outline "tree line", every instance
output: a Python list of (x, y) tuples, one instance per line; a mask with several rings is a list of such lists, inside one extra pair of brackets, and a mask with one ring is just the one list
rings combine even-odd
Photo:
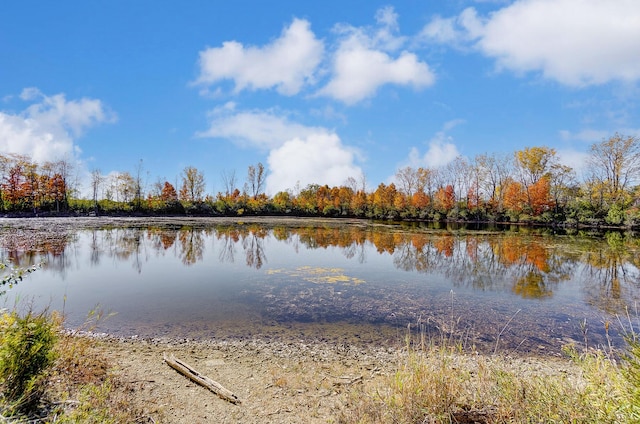
[(234, 171), (222, 171), (221, 178), (223, 189), (214, 195), (206, 192), (205, 176), (202, 171), (188, 165), (174, 183), (160, 179), (148, 185), (141, 160), (133, 172), (120, 172), (105, 176), (95, 169), (91, 174), (91, 199), (79, 198), (72, 176), (72, 166), (65, 160), (36, 164), (25, 155), (0, 155), (0, 212), (24, 212), (185, 214), (239, 216), (246, 215), (280, 215), (346, 217), (401, 220), (520, 222), (626, 226), (637, 227), (640, 223), (640, 138), (616, 134), (592, 146), (579, 176), (572, 167), (561, 164), (556, 150), (548, 147), (528, 147), (510, 154), (484, 154), (468, 159), (460, 156), (444, 167), (434, 168), (408, 166), (397, 170), (394, 183), (380, 183), (375, 187), (369, 187), (365, 177), (350, 177), (341, 186), (310, 184), (303, 188), (297, 187), (268, 196), (264, 192), (267, 172), (261, 163), (249, 166), (242, 188)]

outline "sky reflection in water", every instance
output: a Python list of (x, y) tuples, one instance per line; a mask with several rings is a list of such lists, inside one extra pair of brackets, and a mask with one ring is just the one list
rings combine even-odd
[(590, 345), (605, 344), (604, 322), (611, 321), (613, 343), (620, 343), (617, 315), (625, 315), (627, 310), (635, 311), (640, 285), (639, 241), (614, 232), (601, 237), (546, 235), (534, 229), (502, 232), (429, 230), (421, 227), (389, 226), (323, 226), (297, 227), (249, 224), (201, 227), (114, 228), (99, 230), (80, 230), (72, 234), (34, 237), (32, 233), (4, 230), (2, 257), (24, 267), (44, 260), (46, 266), (6, 293), (3, 300), (11, 306), (16, 296), (66, 311), (69, 325), (78, 326), (96, 305), (117, 314), (101, 323), (99, 329), (124, 336), (195, 338), (226, 337), (278, 337), (319, 339), (334, 342), (390, 343), (401, 342), (409, 324), (431, 337), (447, 336), (487, 351), (495, 348), (556, 353), (562, 344), (572, 341), (584, 344), (585, 338)]

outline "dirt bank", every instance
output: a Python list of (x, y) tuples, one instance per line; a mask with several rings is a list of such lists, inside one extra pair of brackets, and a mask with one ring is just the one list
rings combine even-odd
[[(116, 389), (126, 391), (126, 398), (141, 412), (138, 422), (179, 423), (336, 423), (342, 410), (349, 407), (355, 392), (359, 396), (366, 396), (389, 385), (390, 379), (406, 358), (406, 352), (398, 348), (338, 346), (320, 343), (253, 341), (182, 341), (103, 338), (96, 341), (96, 353), (107, 356), (113, 373), (123, 384)], [(550, 358), (493, 356), (481, 357), (483, 361), (498, 361), (500, 365), (520, 375), (536, 375), (578, 373), (574, 365), (566, 359)], [(202, 374), (216, 381), (237, 395), (241, 403), (236, 405), (219, 398), (213, 393), (189, 380), (164, 363), (162, 356), (166, 353), (186, 362)], [(473, 355), (460, 355), (458, 366), (463, 367), (479, 358)]]
[[(379, 381), (391, 372), (398, 361), (398, 352), (393, 350), (352, 348), (347, 346), (259, 341), (193, 342), (106, 339), (97, 341), (97, 353), (107, 356), (115, 376), (127, 385), (128, 397), (135, 407), (142, 411), (140, 422), (187, 423), (333, 423), (339, 412), (348, 402), (348, 389), (355, 385), (370, 384)], [(165, 352), (185, 362), (202, 374), (216, 381), (236, 394), (242, 403), (235, 405), (219, 398), (213, 393), (189, 380), (163, 362)]]

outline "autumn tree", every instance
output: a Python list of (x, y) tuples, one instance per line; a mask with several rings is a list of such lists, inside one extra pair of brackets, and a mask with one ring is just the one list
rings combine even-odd
[(46, 189), (47, 196), (55, 203), (56, 211), (59, 212), (61, 203), (65, 201), (67, 190), (65, 178), (59, 173), (55, 173), (52, 177), (47, 180)]
[(418, 209), (422, 209), (427, 207), (433, 203), (434, 188), (436, 183), (437, 171), (435, 169), (419, 167), (416, 171), (417, 180), (416, 183), (416, 190), (411, 200), (411, 204)]
[[(551, 172), (557, 164), (556, 149), (545, 147), (528, 147), (523, 150), (515, 152), (516, 164), (516, 169), (526, 197), (526, 202), (529, 207), (535, 214), (536, 210), (540, 210), (540, 204), (545, 203), (550, 203), (549, 195), (549, 190), (543, 190), (539, 189), (548, 185), (551, 178)], [(546, 194), (547, 198), (543, 199), (539, 198), (542, 194)], [(544, 178), (548, 180), (544, 182), (539, 182)], [(531, 191), (535, 186), (535, 192)]]
[(224, 194), (227, 198), (231, 195), (236, 188), (236, 183), (237, 185), (235, 170), (227, 171), (229, 170), (223, 170), (221, 174), (221, 178), (223, 183), (224, 190)]
[(503, 202), (504, 188), (511, 174), (512, 160), (500, 156), (483, 154), (476, 157), (476, 165), (482, 169), (483, 178), (479, 181), (485, 195), (487, 201), (495, 213), (501, 213), (503, 208)]
[(575, 171), (571, 167), (557, 163), (557, 164), (552, 165), (550, 175), (550, 196), (557, 212), (559, 208), (565, 208), (569, 202), (577, 196), (578, 186), (576, 182)]
[(413, 168), (409, 166), (400, 169), (396, 172), (395, 177), (398, 184), (399, 189), (406, 197), (410, 199), (416, 191), (418, 183), (418, 172)]
[(550, 197), (550, 179), (548, 176), (544, 176), (530, 186), (528, 192), (528, 203), (534, 215), (538, 215), (550, 209), (554, 206), (553, 202)]
[(352, 188), (346, 186), (342, 186), (338, 188), (337, 197), (335, 200), (336, 207), (339, 208), (341, 215), (345, 215), (349, 214), (351, 205), (355, 194)]
[(517, 151), (515, 153), (517, 169), (523, 184), (528, 185), (534, 184), (536, 182), (546, 174), (548, 173), (551, 167), (556, 161), (556, 153), (555, 149), (544, 147), (527, 147), (523, 150)]
[(394, 183), (389, 184), (388, 186), (381, 182), (373, 195), (372, 205), (376, 216), (383, 218), (387, 218), (396, 211), (395, 205), (398, 192)]
[(272, 200), (272, 203), (277, 212), (283, 213), (282, 212), (288, 213), (293, 207), (293, 203), (291, 193), (287, 191), (283, 191), (276, 193)]
[(522, 212), (527, 200), (527, 196), (522, 184), (514, 180), (508, 180), (504, 186), (504, 191), (503, 200), (505, 208), (509, 211), (518, 213)]
[(616, 133), (615, 135), (599, 143), (592, 145), (589, 163), (595, 179), (601, 182), (604, 190), (603, 196), (606, 201), (611, 204), (618, 202), (623, 203), (627, 193), (633, 184), (638, 184), (640, 177), (640, 139), (633, 136), (626, 136)]
[(435, 198), (434, 199), (436, 208), (441, 212), (446, 214), (453, 209), (456, 200), (455, 193), (453, 186), (450, 184), (444, 187), (440, 187), (435, 194)]
[(52, 163), (52, 167), (53, 173), (58, 175), (61, 180), (57, 186), (63, 188), (63, 192), (59, 194), (59, 199), (57, 202), (57, 207), (62, 206), (67, 209), (68, 205), (68, 201), (71, 194), (77, 191), (77, 181), (74, 182), (72, 175), (74, 168), (73, 162), (68, 158), (63, 158)]
[(24, 177), (23, 188), (22, 186), (23, 199), (25, 206), (33, 208), (33, 212), (35, 213), (38, 206), (39, 194), (41, 190), (39, 186), (39, 180), (37, 172), (38, 168), (37, 164), (31, 161), (32, 160), (28, 158), (23, 161), (22, 168)]
[(470, 165), (466, 159), (458, 155), (453, 161), (446, 165), (444, 172), (447, 183), (453, 187), (456, 200), (463, 201), (468, 192), (472, 182), (472, 170)]
[(115, 185), (117, 197), (116, 200), (126, 203), (131, 202), (134, 198), (136, 191), (136, 185), (134, 179), (129, 172), (118, 173), (115, 177)]
[(298, 193), (294, 200), (294, 205), (301, 211), (307, 214), (316, 214), (319, 210), (317, 202), (318, 198), (318, 192), (321, 187), (317, 184), (310, 184)]
[(5, 179), (2, 183), (2, 187), (6, 201), (9, 203), (10, 207), (14, 209), (18, 208), (18, 204), (22, 201), (25, 195), (23, 191), (25, 181), (25, 177), (23, 171), (23, 165), (19, 158), (11, 157), (9, 164), (9, 168)]
[(186, 166), (181, 174), (182, 180), (182, 184), (179, 195), (180, 200), (188, 202), (200, 202), (202, 201), (205, 189), (205, 183), (204, 174), (196, 168), (191, 166)]
[(264, 189), (265, 182), (266, 178), (264, 167), (262, 163), (259, 163), (255, 166), (251, 165), (248, 167), (247, 180), (248, 192), (251, 197), (255, 200), (258, 196)]
[(177, 192), (175, 188), (172, 184), (167, 181), (165, 181), (162, 187), (162, 189), (160, 195), (160, 199), (165, 202), (174, 202), (178, 201), (178, 196)]

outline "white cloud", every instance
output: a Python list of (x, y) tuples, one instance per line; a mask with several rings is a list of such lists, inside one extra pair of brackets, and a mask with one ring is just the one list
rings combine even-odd
[(266, 182), (266, 192), (272, 195), (278, 192), (294, 188), (298, 182), (303, 187), (312, 183), (319, 184), (340, 185), (349, 177), (358, 177), (363, 171), (355, 164), (358, 152), (354, 149), (344, 145), (336, 133), (324, 127), (310, 127), (292, 121), (286, 116), (277, 114), (273, 111), (235, 111), (235, 105), (228, 104), (212, 112), (213, 121), (208, 131), (196, 135), (201, 137), (228, 138), (243, 147), (256, 147), (269, 150), (267, 159), (268, 175)]
[(606, 83), (612, 81), (637, 81), (640, 76), (640, 3), (636, 0), (519, 0), (491, 14), (484, 21), (468, 14), (465, 28), (471, 37), (477, 38), (476, 47), (485, 55), (496, 58), (498, 68), (521, 72), (541, 72), (544, 77), (572, 86), (581, 86)]
[(426, 63), (420, 62), (415, 54), (403, 51), (398, 58), (394, 59), (384, 52), (368, 48), (362, 44), (356, 37), (344, 42), (336, 53), (334, 61), (334, 77), (318, 94), (332, 97), (349, 105), (354, 104), (366, 98), (373, 96), (379, 87), (386, 84), (410, 85), (416, 88), (421, 88), (433, 84), (435, 77)]
[(573, 141), (594, 142), (598, 142), (610, 135), (610, 133), (604, 130), (585, 129), (578, 132), (573, 132), (566, 130), (562, 130), (559, 132), (561, 137), (564, 141)]
[(269, 174), (266, 181), (266, 192), (273, 195), (278, 192), (293, 188), (298, 184), (302, 187), (312, 184), (335, 186), (342, 185), (347, 178), (352, 177), (357, 178), (363, 171), (353, 163), (357, 152), (343, 145), (339, 137), (334, 133), (317, 133), (304, 138), (295, 138), (286, 142), (281, 146), (271, 151), (268, 158)]
[(434, 139), (429, 142), (429, 148), (422, 156), (417, 148), (412, 148), (409, 157), (409, 162), (416, 167), (439, 168), (445, 166), (459, 156), (460, 154), (455, 144), (452, 143), (443, 139)]
[(570, 149), (558, 149), (557, 152), (558, 161), (562, 164), (571, 167), (574, 171), (576, 176), (581, 176), (586, 172), (588, 165), (588, 161), (590, 157), (590, 154), (586, 152)]
[(313, 134), (328, 133), (326, 129), (319, 127), (308, 127), (291, 121), (285, 116), (279, 116), (271, 111), (258, 111), (240, 112), (229, 114), (225, 112), (234, 110), (226, 108), (223, 112), (220, 108), (213, 111), (210, 127), (207, 131), (195, 134), (200, 137), (224, 138), (229, 139), (243, 146), (250, 145), (265, 149), (271, 149), (279, 147), (287, 141), (297, 137), (305, 138)]
[(458, 42), (463, 35), (463, 34), (456, 26), (456, 18), (443, 18), (440, 16), (435, 16), (421, 31), (418, 36), (420, 39), (424, 39), (444, 44), (454, 44)]
[(100, 123), (116, 121), (115, 114), (106, 109), (100, 100), (83, 98), (79, 100), (66, 100), (64, 93), (48, 97), (35, 88), (28, 88), (22, 91), (20, 98), (27, 101), (38, 101), (33, 103), (20, 113), (0, 112), (0, 151), (4, 153), (13, 153), (27, 155), (37, 162), (49, 161), (71, 156), (76, 156), (80, 150), (76, 144), (75, 139), (83, 134), (85, 130)]
[(294, 19), (290, 26), (284, 29), (280, 37), (269, 44), (261, 47), (250, 46), (246, 47), (236, 41), (228, 41), (223, 43), (222, 47), (208, 48), (200, 52), (200, 75), (197, 82), (201, 84), (211, 84), (227, 79), (234, 80), (236, 92), (246, 89), (266, 89), (275, 88), (282, 95), (293, 95), (299, 92), (305, 83), (312, 81), (314, 72), (322, 59), (324, 48), (322, 41), (318, 40), (310, 29), (310, 22), (300, 19)]
[(483, 28), (483, 23), (478, 17), (475, 9), (471, 8), (466, 8), (459, 16), (450, 18), (444, 18), (438, 15), (434, 16), (428, 24), (423, 27), (417, 38), (422, 41), (453, 45), (458, 48), (462, 48), (464, 43), (468, 43), (481, 36)]
[(399, 166), (401, 167), (408, 166), (415, 167), (440, 168), (445, 166), (461, 155), (457, 147), (453, 142), (453, 138), (446, 133), (456, 126), (464, 123), (466, 121), (459, 119), (444, 122), (442, 130), (437, 132), (429, 141), (427, 151), (422, 155), (417, 147), (413, 147), (410, 152), (406, 165)]
[(427, 64), (419, 60), (415, 54), (405, 50), (394, 58), (390, 52), (397, 50), (405, 43), (405, 38), (397, 35), (397, 16), (392, 8), (385, 8), (378, 11), (376, 16), (378, 24), (382, 26), (374, 30), (366, 28), (356, 28), (344, 25), (336, 27), (342, 36), (332, 62), (332, 77), (328, 84), (318, 91), (318, 95), (329, 96), (350, 105), (374, 95), (380, 86), (387, 84), (393, 84), (409, 86), (419, 89), (433, 84), (436, 78)]
[(406, 41), (406, 37), (400, 36), (398, 33), (399, 29), (398, 16), (393, 7), (389, 6), (377, 10), (375, 17), (376, 21), (380, 27), (375, 32), (373, 36), (373, 44), (387, 51), (394, 51), (402, 47), (402, 46)]

